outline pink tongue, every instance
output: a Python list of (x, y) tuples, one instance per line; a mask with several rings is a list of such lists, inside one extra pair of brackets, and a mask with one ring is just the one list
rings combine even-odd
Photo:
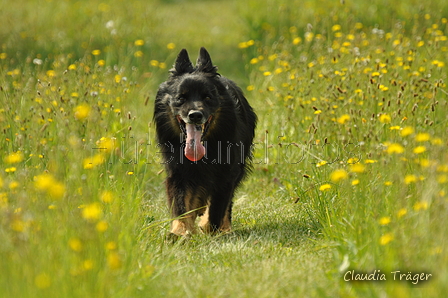
[(202, 132), (201, 129), (197, 130), (196, 125), (192, 124), (186, 124), (186, 130), (187, 134), (185, 151), (184, 152), (186, 157), (191, 161), (197, 161), (201, 159), (205, 154), (205, 148), (201, 143), (201, 136)]

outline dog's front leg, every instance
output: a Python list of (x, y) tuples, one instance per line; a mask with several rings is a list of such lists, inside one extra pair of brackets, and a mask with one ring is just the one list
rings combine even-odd
[(220, 188), (210, 199), (210, 201), (206, 211), (199, 225), (205, 233), (226, 232), (231, 232), (231, 220), (232, 200), (234, 189), (232, 186), (228, 185), (229, 186)]
[(195, 220), (197, 216), (197, 211), (193, 208), (192, 204), (194, 200), (192, 191), (185, 188), (186, 187), (176, 182), (180, 181), (174, 177), (169, 177), (166, 182), (168, 201), (168, 207), (170, 208), (172, 215), (174, 219), (171, 225), (171, 233), (180, 236), (187, 236), (196, 233), (195, 224)]

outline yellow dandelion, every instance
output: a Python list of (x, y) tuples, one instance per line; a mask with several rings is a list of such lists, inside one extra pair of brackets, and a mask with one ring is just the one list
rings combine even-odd
[(117, 245), (116, 242), (112, 241), (108, 241), (110, 242), (107, 242), (105, 246), (106, 250), (113, 250), (117, 249)]
[(358, 185), (360, 181), (358, 180), (360, 179), (356, 179), (352, 181), (351, 184), (353, 186), (354, 186)]
[(101, 54), (101, 51), (99, 49), (95, 49), (97, 50), (93, 50), (92, 53), (91, 51), (92, 55), (97, 56)]
[(10, 190), (14, 190), (20, 186), (20, 183), (16, 181), (11, 181), (8, 186)]
[(103, 220), (99, 221), (96, 225), (96, 230), (99, 232), (104, 232), (108, 229), (108, 225), (109, 226), (107, 222)]
[(378, 72), (372, 72), (371, 76), (374, 77), (380, 76), (380, 73)]
[(74, 117), (78, 120), (84, 120), (89, 117), (91, 109), (89, 105), (85, 103), (84, 104), (78, 105), (74, 110)]
[(45, 173), (34, 177), (34, 184), (37, 190), (45, 191), (51, 187), (55, 182), (55, 180), (52, 175)]
[(113, 270), (116, 270), (121, 268), (122, 264), (120, 255), (116, 252), (110, 252), (107, 257), (107, 263), (109, 267)]
[(300, 44), (302, 41), (303, 40), (299, 37), (297, 37), (293, 39), (293, 44), (296, 45)]
[(363, 162), (365, 162), (365, 164), (372, 164), (378, 162), (377, 160), (367, 159)]
[(388, 129), (393, 130), (399, 130), (402, 128), (399, 126), (392, 126)]
[(428, 208), (428, 202), (426, 201), (419, 201), (421, 202), (416, 202), (413, 206), (414, 211), (427, 210)]
[(168, 43), (167, 45), (167, 49), (172, 50), (176, 48), (176, 45), (175, 44), (171, 42), (172, 43)]
[(321, 191), (326, 191), (330, 189), (331, 189), (331, 185), (329, 184), (324, 184), (320, 186), (319, 189)]
[(356, 173), (363, 173), (365, 170), (365, 166), (363, 164), (359, 163), (351, 165), (349, 169), (351, 171), (349, 172)]
[(135, 41), (134, 44), (136, 46), (143, 46), (145, 42), (143, 41), (145, 40), (139, 39)]
[(142, 51), (137, 51), (134, 53), (134, 57), (140, 58), (138, 57), (143, 57), (143, 55), (144, 55)]
[(45, 273), (39, 273), (35, 278), (34, 282), (37, 288), (41, 289), (45, 289), (50, 287), (51, 285), (51, 279), (49, 275)]
[(87, 271), (92, 269), (94, 267), (94, 263), (93, 260), (87, 259), (89, 260), (84, 260), (82, 264), (83, 269)]
[(74, 64), (72, 64), (68, 66), (68, 70), (76, 70), (77, 66)]
[(380, 245), (386, 245), (391, 242), (394, 238), (392, 233), (389, 233), (385, 234), (381, 236), (379, 241), (380, 243)]
[(54, 184), (47, 189), (47, 192), (51, 198), (56, 199), (60, 199), (64, 196), (65, 192), (65, 185), (61, 183), (56, 181)]
[(316, 110), (315, 109), (314, 114), (318, 115), (322, 113), (322, 110)]
[(56, 72), (53, 70), (48, 70), (46, 73), (47, 76), (51, 78), (51, 77), (55, 77), (56, 76)]
[(241, 42), (238, 44), (238, 48), (243, 49), (250, 47), (249, 46), (247, 42)]
[(333, 32), (341, 30), (341, 26), (338, 24), (334, 24), (336, 25), (333, 25), (331, 29)]
[(85, 206), (84, 207), (82, 211), (82, 217), (87, 220), (90, 221), (94, 221), (99, 219), (102, 215), (102, 211), (101, 206), (99, 203), (95, 202), (96, 203), (92, 203)]
[(115, 84), (116, 83), (120, 83), (120, 82), (122, 78), (120, 75), (116, 74), (114, 77)]
[(101, 201), (105, 203), (111, 203), (114, 199), (114, 194), (110, 191), (103, 191), (100, 196)]
[(338, 169), (334, 171), (330, 174), (330, 180), (335, 183), (340, 182), (342, 180), (347, 179), (348, 175), (348, 173), (343, 169)]
[(344, 124), (348, 121), (350, 120), (350, 116), (347, 114), (345, 114), (341, 116), (337, 119), (338, 124), (339, 123), (340, 124)]
[(431, 139), (431, 144), (434, 145), (438, 146), (443, 145), (443, 140), (440, 138), (435, 138)]
[(411, 174), (412, 175), (406, 175), (404, 179), (405, 184), (409, 185), (409, 184), (417, 182), (417, 178), (416, 176)]
[(448, 176), (443, 174), (442, 175), (438, 175), (437, 177), (437, 181), (439, 184), (443, 184), (448, 182)]
[(382, 123), (390, 123), (391, 121), (391, 116), (387, 114), (382, 114), (381, 116), (380, 114), (379, 121)]
[(389, 181), (388, 181), (384, 182), (385, 187), (386, 186), (390, 186), (393, 185), (393, 182)]
[(418, 133), (415, 137), (415, 141), (418, 142), (425, 142), (430, 140), (430, 134), (428, 133)]
[(265, 76), (270, 76), (272, 73), (270, 71), (266, 71), (262, 74)]
[(257, 58), (253, 58), (250, 60), (250, 64), (257, 64), (259, 61), (259, 59)]
[(77, 238), (70, 238), (68, 242), (69, 248), (76, 252), (78, 252), (82, 251), (83, 246), (81, 240)]
[(316, 167), (320, 167), (326, 165), (327, 163), (327, 161), (321, 161), (317, 163), (316, 166)]
[(409, 126), (407, 126), (402, 129), (400, 133), (402, 137), (405, 137), (410, 135), (414, 133), (414, 128)]
[(426, 151), (426, 147), (424, 146), (418, 146), (413, 149), (413, 153), (418, 154), (420, 154)]
[(9, 164), (20, 163), (22, 160), (23, 162), (24, 157), (23, 153), (21, 151), (17, 151), (17, 152), (10, 153), (10, 154), (4, 157), (4, 162)]
[(391, 218), (389, 217), (382, 217), (381, 219), (380, 217), (379, 224), (382, 225), (387, 225), (391, 222)]
[(397, 215), (398, 218), (400, 218), (407, 214), (407, 209), (405, 208), (400, 208), (402, 209), (398, 210)]
[(354, 157), (350, 158), (347, 160), (348, 165), (349, 164), (354, 164), (359, 163), (360, 160), (358, 159), (360, 158)]
[(100, 66), (104, 66), (106, 64), (105, 60), (102, 59), (100, 60), (96, 63)]
[(117, 148), (116, 139), (114, 138), (102, 137), (101, 139), (96, 142), (97, 148), (97, 149), (101, 151), (99, 152), (106, 153), (115, 152), (113, 151)]
[(105, 158), (103, 154), (99, 153), (91, 157), (85, 158), (83, 162), (83, 168), (86, 169), (91, 169), (105, 162)]
[(402, 145), (395, 143), (391, 144), (387, 147), (387, 153), (390, 154), (400, 154), (404, 152), (404, 147)]
[(5, 171), (7, 173), (12, 173), (16, 171), (18, 169), (15, 167), (8, 167), (10, 168), (6, 168)]

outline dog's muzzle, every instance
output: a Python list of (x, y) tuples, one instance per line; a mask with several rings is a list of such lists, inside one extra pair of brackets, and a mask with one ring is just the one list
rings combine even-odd
[(209, 116), (205, 122), (205, 117), (201, 111), (193, 110), (188, 113), (186, 121), (180, 115), (176, 116), (179, 123), (180, 128), (186, 137), (186, 141), (184, 153), (187, 158), (192, 161), (197, 161), (201, 159), (205, 154), (206, 149), (202, 143), (202, 140), (208, 129), (210, 125), (211, 121), (213, 117)]

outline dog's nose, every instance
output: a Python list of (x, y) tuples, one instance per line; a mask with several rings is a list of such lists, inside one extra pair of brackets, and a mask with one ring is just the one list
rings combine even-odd
[(203, 113), (199, 111), (190, 111), (188, 115), (189, 120), (193, 123), (199, 123), (201, 122), (203, 117)]

